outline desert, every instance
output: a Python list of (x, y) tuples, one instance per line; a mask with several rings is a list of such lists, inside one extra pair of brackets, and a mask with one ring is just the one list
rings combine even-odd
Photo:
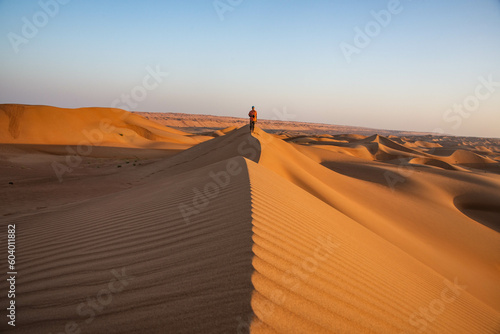
[(500, 334), (500, 0), (451, 0), (429, 1), (395, 0), (312, 0), (308, 1), (246, 0), (136, 1), (0, 0), (0, 334)]
[[(88, 108), (70, 109), (33, 105), (5, 104), (0, 105), (0, 191), (2, 226), (15, 226), (16, 314), (15, 328), (2, 321), (3, 333), (411, 333), (499, 333), (500, 318), (500, 139), (372, 130), (260, 119), (253, 134), (244, 120), (221, 120), (214, 116), (155, 114), (133, 113), (113, 108)], [(2, 291), (10, 290), (6, 279), (0, 285)], [(2, 309), (9, 308), (7, 299), (2, 298)], [(1, 234), (2, 244), (7, 244), (7, 234)]]

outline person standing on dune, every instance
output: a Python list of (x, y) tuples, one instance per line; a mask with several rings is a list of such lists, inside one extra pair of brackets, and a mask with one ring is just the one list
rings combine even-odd
[(256, 124), (257, 118), (257, 111), (256, 111), (254, 106), (252, 106), (252, 110), (248, 114), (250, 118), (250, 131), (253, 132), (254, 132), (255, 122)]

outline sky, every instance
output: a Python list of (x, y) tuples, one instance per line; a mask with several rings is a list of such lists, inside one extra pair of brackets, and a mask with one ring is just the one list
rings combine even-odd
[(132, 111), (175, 112), (246, 117), (251, 106), (256, 106), (260, 118), (359, 126), (383, 129), (425, 131), (467, 136), (500, 137), (500, 0), (233, 0), (145, 1), (45, 0), (0, 0), (0, 103), (38, 104), (69, 108), (86, 107), (118, 107)]

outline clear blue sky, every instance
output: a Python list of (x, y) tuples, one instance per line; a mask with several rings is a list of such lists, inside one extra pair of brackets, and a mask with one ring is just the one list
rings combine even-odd
[[(500, 0), (402, 0), (382, 26), (371, 13), (389, 9), (391, 1), (367, 0), (253, 0), (127, 1), (59, 0), (62, 4), (53, 0), (0, 0), (0, 103), (48, 104), (61, 107), (108, 106), (123, 94), (128, 94), (148, 76), (147, 66), (169, 73), (158, 87), (149, 91), (133, 110), (245, 116), (252, 105), (256, 105), (261, 117), (406, 130), (433, 131), (439, 128), (450, 134), (500, 137)], [(362, 30), (368, 29), (372, 36), (368, 45), (355, 43), (356, 27)], [(358, 49), (348, 62), (340, 46), (348, 44)], [(53, 16), (44, 13), (41, 3), (54, 12), (56, 2), (59, 8)], [(29, 31), (26, 22), (39, 25), (38, 32)], [(495, 83), (485, 87), (478, 78), (490, 79)], [(469, 104), (468, 109), (449, 109), (464, 103)], [(213, 3), (219, 5), (219, 14)]]

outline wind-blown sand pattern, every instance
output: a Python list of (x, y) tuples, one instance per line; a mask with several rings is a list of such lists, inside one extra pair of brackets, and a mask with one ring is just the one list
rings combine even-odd
[[(0, 326), (1, 333), (56, 333), (79, 329), (83, 333), (322, 333), (496, 333), (500, 332), (500, 141), (493, 139), (421, 136), (311, 135), (269, 134), (259, 128), (251, 135), (247, 127), (222, 129), (200, 136), (168, 128), (125, 112), (108, 109), (59, 110), (59, 118), (72, 127), (64, 129), (52, 119), (43, 124), (52, 107), (0, 105), (0, 183), (2, 226), (17, 224), (17, 315), (15, 331), (3, 321)], [(115, 129), (102, 134), (103, 140), (92, 144), (90, 152), (59, 181), (51, 167), (54, 161), (65, 165), (68, 146), (76, 150), (88, 131), (98, 129), (102, 118), (110, 119)], [(0, 290), (7, 291), (6, 281), (0, 282)], [(5, 310), (7, 303), (3, 298), (0, 306)]]

